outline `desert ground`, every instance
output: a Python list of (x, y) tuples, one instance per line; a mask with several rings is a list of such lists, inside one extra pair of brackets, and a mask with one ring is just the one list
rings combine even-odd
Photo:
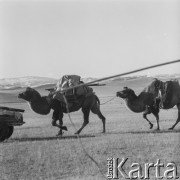
[[(177, 175), (180, 175), (180, 124), (178, 124), (172, 132), (167, 129), (175, 123), (177, 116), (177, 109), (165, 110), (160, 110), (160, 131), (156, 131), (157, 124), (153, 115), (148, 115), (149, 119), (154, 125), (153, 129), (149, 129), (149, 124), (143, 118), (141, 113), (134, 113), (127, 109), (122, 100), (117, 97), (105, 104), (104, 103), (109, 100), (120, 90), (125, 86), (133, 88), (138, 95), (153, 79), (142, 77), (128, 80), (117, 79), (110, 82), (106, 82), (106, 86), (93, 87), (94, 91), (100, 99), (101, 103), (101, 112), (106, 118), (106, 133), (102, 134), (102, 121), (95, 115), (90, 112), (90, 122), (83, 130), (80, 135), (81, 142), (86, 150), (98, 163), (103, 175), (100, 172), (98, 168), (84, 152), (77, 138), (74, 134), (75, 130), (71, 123), (67, 114), (64, 115), (64, 123), (67, 127), (68, 131), (63, 133), (63, 137), (56, 137), (58, 130), (56, 127), (52, 127), (51, 122), (52, 110), (49, 115), (44, 116), (34, 113), (25, 102), (17, 98), (17, 94), (24, 89), (6, 90), (0, 90), (0, 105), (3, 106), (26, 109), (23, 115), (25, 124), (21, 126), (16, 126), (12, 137), (4, 142), (0, 143), (0, 179), (5, 180), (48, 180), (65, 179), (80, 180), (78, 179), (96, 180), (105, 179), (107, 172), (107, 159), (112, 157), (115, 158), (128, 158), (127, 164), (125, 164), (124, 169), (127, 173), (131, 168), (131, 163), (140, 163), (144, 169), (144, 163), (156, 163), (158, 158), (165, 165), (170, 162), (174, 162), (177, 166)], [(76, 127), (79, 128), (83, 121), (82, 111), (71, 113), (71, 117)], [(42, 94), (46, 96), (48, 92), (44, 90), (44, 86), (36, 89)], [(150, 179), (155, 179), (155, 169), (150, 170)], [(118, 179), (123, 179), (120, 175)], [(162, 167), (162, 173), (164, 172)]]

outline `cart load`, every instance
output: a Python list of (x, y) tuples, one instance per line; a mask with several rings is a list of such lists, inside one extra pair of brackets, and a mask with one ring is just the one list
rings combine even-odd
[(9, 138), (13, 134), (14, 128), (14, 126), (20, 126), (24, 124), (25, 122), (23, 120), (23, 114), (22, 114), (24, 111), (25, 110), (12, 108), (1, 106), (0, 107), (0, 142), (4, 141), (4, 140)]
[[(76, 87), (75, 86), (82, 84), (83, 84), (83, 81), (81, 81), (81, 77), (77, 75), (64, 75), (57, 83), (56, 87), (55, 87), (54, 91), (56, 91), (55, 95), (54, 95), (53, 96), (53, 98), (58, 100), (64, 102), (64, 99), (61, 92), (63, 91), (65, 95), (68, 100), (68, 102), (76, 100), (79, 96), (87, 95), (93, 93), (93, 89), (90, 87), (86, 85), (82, 86)], [(51, 95), (51, 92), (54, 94), (54, 93), (55, 92), (51, 91), (50, 93)], [(73, 88), (74, 86), (76, 88)], [(72, 89), (67, 89), (70, 88)]]

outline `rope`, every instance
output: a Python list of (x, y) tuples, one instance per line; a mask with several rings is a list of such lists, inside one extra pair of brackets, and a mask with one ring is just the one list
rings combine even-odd
[[(106, 177), (103, 173), (97, 161), (88, 153), (84, 147), (79, 135), (78, 133), (77, 136), (82, 149), (87, 157), (94, 162), (97, 167), (98, 167), (99, 171), (104, 178), (106, 179)], [(63, 92), (63, 97), (66, 104), (66, 107), (68, 115), (69, 118), (71, 123), (76, 131), (77, 131), (77, 129), (71, 118), (68, 104), (67, 100)]]
[(98, 96), (100, 100), (101, 99), (110, 98), (115, 97), (113, 96)]
[(99, 105), (103, 105), (115, 99), (116, 97), (115, 95), (114, 97), (107, 101)]

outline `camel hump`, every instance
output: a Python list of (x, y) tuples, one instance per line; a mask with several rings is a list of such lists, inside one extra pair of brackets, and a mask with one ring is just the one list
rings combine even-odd
[(162, 81), (159, 80), (155, 78), (143, 91), (144, 92), (149, 93), (154, 95), (154, 97), (157, 97), (158, 95), (158, 90), (162, 82)]
[(174, 79), (176, 80), (172, 79), (174, 80), (170, 80), (162, 83), (162, 87), (160, 88), (161, 94), (161, 106), (164, 108), (168, 107), (171, 102), (171, 100), (172, 100), (174, 96), (180, 96), (180, 86), (178, 80)]
[(175, 85), (177, 89), (178, 88), (180, 87), (179, 81), (176, 79), (171, 79), (173, 80), (169, 80), (174, 84), (174, 87)]
[(180, 88), (179, 81), (175, 79), (171, 80), (168, 81), (164, 82), (163, 81), (163, 86), (164, 90), (169, 92), (174, 93), (180, 91)]

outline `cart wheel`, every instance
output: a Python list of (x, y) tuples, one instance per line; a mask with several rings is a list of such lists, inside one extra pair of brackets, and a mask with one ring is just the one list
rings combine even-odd
[(14, 130), (14, 126), (8, 126), (8, 132), (6, 136), (6, 139), (10, 138), (12, 135)]
[(9, 129), (7, 125), (5, 124), (0, 124), (0, 142), (4, 141), (6, 139), (8, 132), (9, 134)]

